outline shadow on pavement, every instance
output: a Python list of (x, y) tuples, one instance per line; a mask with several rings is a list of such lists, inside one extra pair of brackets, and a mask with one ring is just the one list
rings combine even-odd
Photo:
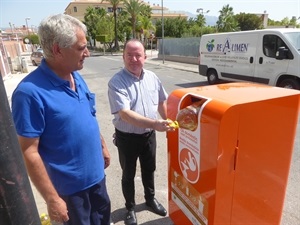
[(170, 223), (170, 219), (169, 217), (166, 217), (158, 219), (143, 223), (140, 223), (140, 225), (159, 225), (157, 224), (166, 225), (174, 225), (171, 221)]
[[(169, 217), (164, 217), (145, 222), (139, 222), (139, 217), (138, 213), (143, 211), (147, 210), (152, 213), (155, 213), (148, 207), (147, 207), (145, 203), (140, 203), (142, 204), (137, 204), (135, 207), (135, 211), (137, 215), (138, 224), (141, 225), (159, 225), (157, 224), (166, 225), (173, 225), (173, 223), (170, 219)], [(113, 223), (116, 224), (123, 221), (126, 215), (126, 209), (125, 207), (116, 210), (111, 213), (111, 218)], [(145, 220), (145, 218), (142, 219)]]

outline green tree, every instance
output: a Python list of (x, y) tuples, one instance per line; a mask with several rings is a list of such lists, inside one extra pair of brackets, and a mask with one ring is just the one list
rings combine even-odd
[(197, 16), (196, 21), (195, 19), (196, 24), (200, 27), (200, 36), (202, 36), (202, 29), (206, 24), (206, 20), (203, 14), (204, 13), (199, 13)]
[(270, 26), (282, 26), (281, 21), (276, 21), (269, 18), (268, 17), (268, 21), (267, 25)]
[(119, 50), (118, 36), (117, 21), (117, 13), (118, 7), (122, 2), (123, 4), (123, 0), (102, 0), (101, 2), (105, 1), (110, 3), (112, 6), (113, 15), (114, 19), (114, 37), (115, 35), (114, 42), (114, 46), (116, 50)]
[(105, 35), (107, 38), (108, 42), (101, 43), (104, 45), (108, 44), (110, 49), (112, 50), (112, 44), (113, 44), (115, 39), (114, 24), (114, 19), (112, 15), (107, 15), (103, 17), (102, 17), (99, 22), (97, 26), (97, 34), (100, 35)]
[(29, 43), (32, 44), (39, 44), (39, 38), (37, 34), (29, 34), (31, 35), (26, 35), (23, 39), (23, 43), (25, 43), (25, 41), (24, 41), (26, 38), (29, 39)]
[(280, 27), (278, 26), (285, 27), (295, 27), (299, 28), (299, 24), (297, 22), (298, 18), (294, 16), (290, 19), (287, 17), (284, 18), (280, 21), (276, 21), (269, 18), (268, 19), (268, 26), (275, 26)]
[(290, 21), (288, 17), (286, 17), (281, 20), (281, 24), (286, 27), (288, 27), (290, 25)]
[(220, 13), (217, 23), (217, 28), (219, 32), (226, 32), (235, 31), (239, 30), (238, 24), (234, 16), (233, 9), (233, 8), (229, 6), (229, 4), (228, 4), (224, 6), (223, 6), (222, 10), (219, 11)]
[(197, 15), (195, 22), (201, 27), (205, 26), (206, 24), (206, 20), (204, 15), (200, 13), (200, 14)]
[(289, 26), (296, 27), (297, 27), (297, 17), (295, 16), (293, 16), (290, 21), (289, 24)]
[[(186, 33), (188, 24), (186, 19), (181, 17), (176, 17), (178, 18), (168, 18), (164, 19), (164, 35), (167, 37), (173, 37), (180, 38)], [(162, 20), (158, 20), (156, 23), (156, 36), (158, 37), (162, 37)]]
[(236, 15), (235, 14), (235, 18), (238, 23), (239, 26), (241, 31), (249, 30), (262, 29), (263, 27), (263, 22), (261, 18), (256, 15), (252, 14), (241, 13)]
[(152, 10), (150, 6), (151, 5), (142, 4), (141, 7), (141, 16), (146, 17), (150, 19), (151, 19)]
[(138, 20), (138, 17), (144, 8), (144, 3), (137, 0), (125, 0), (124, 3), (124, 9), (129, 13), (130, 17), (129, 19), (132, 27), (132, 36), (133, 38), (137, 38), (136, 31), (137, 24)]
[(188, 29), (186, 29), (186, 31), (183, 35), (183, 37), (200, 37), (203, 30), (203, 29), (198, 26), (197, 24), (192, 24), (194, 25), (188, 25)]
[(151, 19), (148, 17), (144, 16), (140, 16), (140, 18), (138, 22), (137, 31), (138, 29), (140, 33), (143, 34), (144, 39), (143, 37), (142, 41), (144, 42), (144, 46), (146, 46), (146, 44), (152, 33), (152, 32), (155, 33), (155, 28), (156, 28), (152, 23)]
[(124, 42), (128, 39), (129, 39), (131, 32), (132, 27), (130, 22), (129, 19), (130, 15), (124, 10), (120, 12), (118, 16), (117, 26), (118, 28), (118, 38), (119, 40)]
[(106, 13), (105, 9), (101, 8), (95, 8), (90, 6), (86, 9), (86, 13), (84, 15), (84, 19), (83, 23), (87, 26), (87, 32), (90, 38), (91, 38), (95, 41), (94, 42), (93, 46), (90, 39), (90, 42), (92, 46), (96, 47), (96, 36), (98, 33), (97, 28), (99, 21), (100, 23), (101, 18), (105, 16), (106, 14)]

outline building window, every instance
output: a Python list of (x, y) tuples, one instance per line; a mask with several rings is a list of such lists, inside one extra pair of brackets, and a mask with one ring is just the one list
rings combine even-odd
[[(107, 12), (112, 13), (113, 12), (113, 8), (112, 7), (108, 7), (107, 10)], [(122, 10), (122, 8), (118, 7), (116, 10), (116, 12), (120, 13)]]
[(73, 7), (74, 12), (77, 12), (77, 7), (75, 7), (77, 6)]

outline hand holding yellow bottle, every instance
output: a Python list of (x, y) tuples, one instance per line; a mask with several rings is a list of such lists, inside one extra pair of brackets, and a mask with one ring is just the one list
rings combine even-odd
[(42, 225), (52, 225), (50, 219), (48, 215), (44, 213), (43, 212), (40, 216), (40, 220)]
[(169, 126), (174, 128), (177, 129), (179, 128), (179, 125), (177, 121), (172, 121), (171, 119), (167, 119), (169, 122)]
[(198, 123), (198, 115), (200, 107), (200, 103), (202, 102), (197, 102), (184, 108), (179, 111), (178, 113), (175, 121), (168, 119), (171, 123), (169, 125), (170, 127), (174, 127), (175, 129), (182, 128), (187, 129), (193, 131), (197, 129)]

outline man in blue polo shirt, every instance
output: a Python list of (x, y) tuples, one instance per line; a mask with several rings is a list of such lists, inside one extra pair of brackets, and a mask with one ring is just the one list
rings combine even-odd
[(96, 117), (95, 102), (95, 96), (89, 90), (85, 82), (77, 71), (83, 68), (84, 59), (89, 56), (86, 37), (86, 27), (78, 20), (70, 16), (61, 14), (48, 17), (42, 21), (39, 27), (39, 36), (41, 45), (43, 49), (45, 58), (39, 67), (22, 80), (14, 92), (12, 98), (12, 111), (19, 141), (30, 178), (46, 202), (50, 219), (58, 222), (62, 222), (66, 225), (108, 225), (110, 221), (110, 201), (106, 187), (104, 170), (110, 163), (110, 155), (100, 132)]

